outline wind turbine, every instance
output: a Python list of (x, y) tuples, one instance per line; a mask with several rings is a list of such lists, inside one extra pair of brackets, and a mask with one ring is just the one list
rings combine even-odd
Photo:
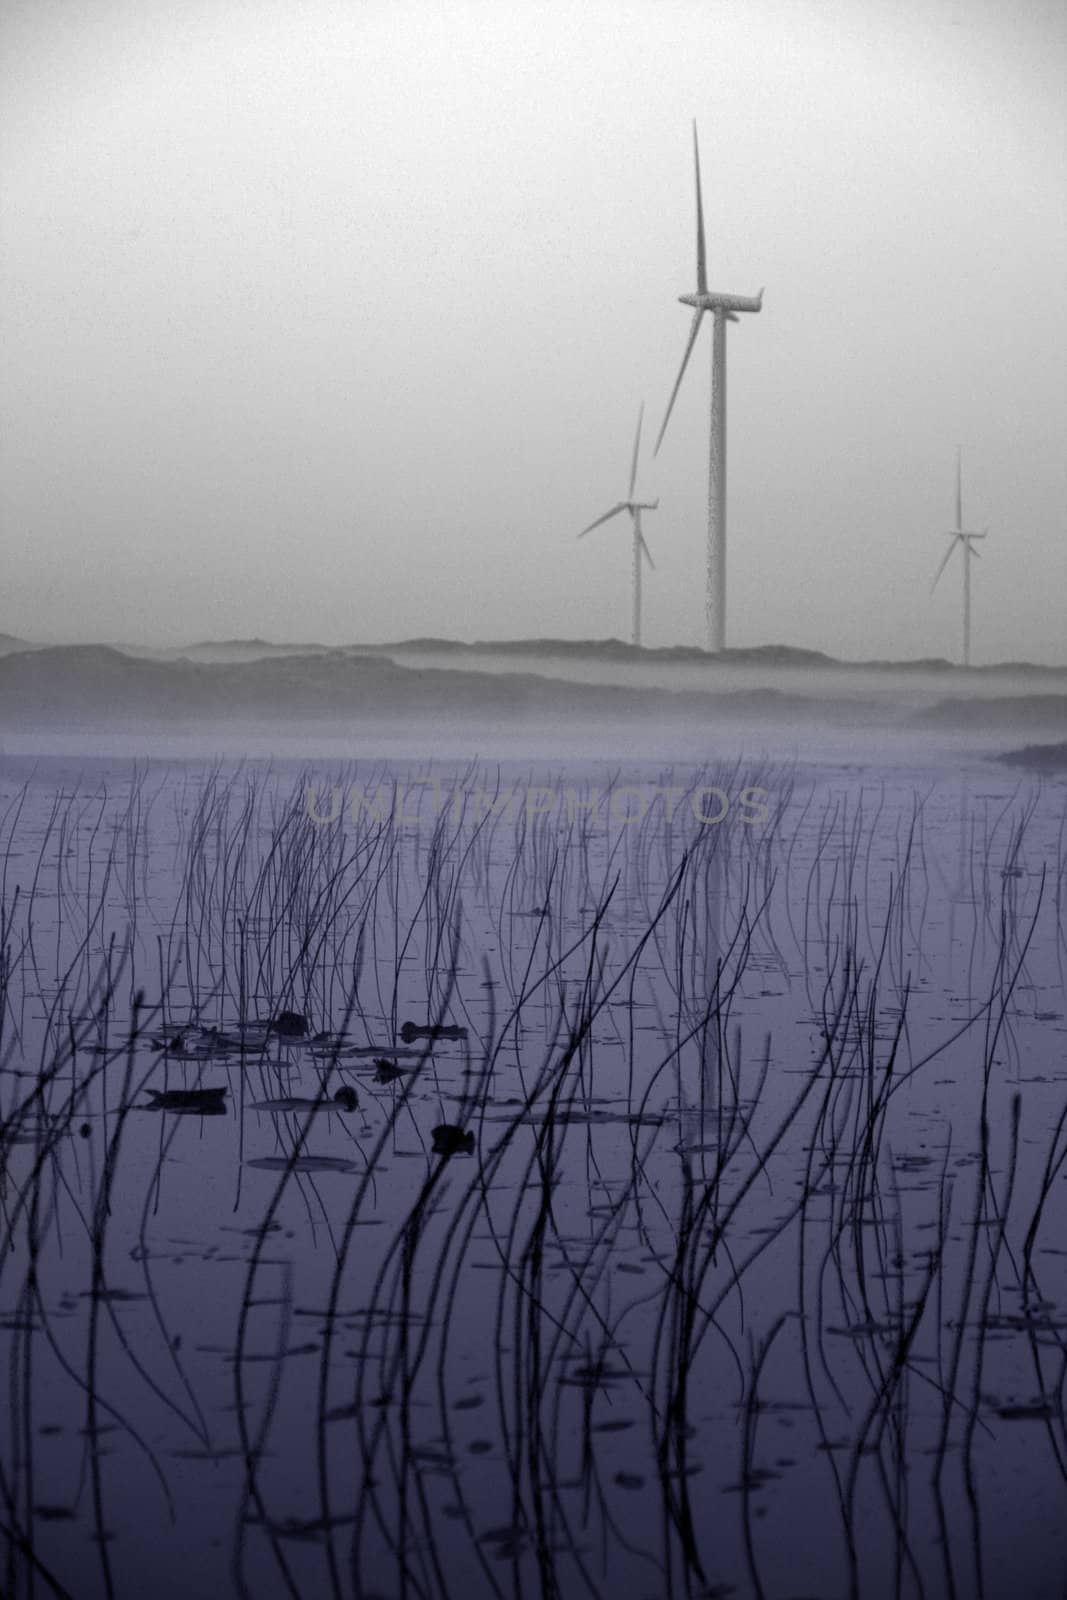
[(988, 529), (981, 532), (964, 531), (962, 513), (962, 492), (961, 449), (957, 446), (956, 467), (956, 526), (948, 535), (952, 540), (941, 562), (931, 587), (932, 593), (957, 547), (962, 547), (963, 553), (963, 663), (965, 667), (970, 667), (971, 598), (971, 559), (980, 555), (973, 547), (973, 541), (987, 537)]
[(705, 310), (713, 314), (712, 363), (707, 555), (707, 620), (709, 649), (718, 652), (726, 645), (726, 322), (738, 320), (738, 313), (761, 311), (763, 288), (755, 298), (709, 291), (707, 286), (706, 259), (697, 128), (693, 123), (697, 216), (697, 288), (695, 294), (679, 297), (680, 302), (696, 309), (681, 366), (672, 392), (654, 453), (659, 451)]
[(642, 403), (638, 418), (627, 499), (618, 503), (576, 535), (580, 539), (621, 512), (628, 511), (631, 517), (632, 531), (633, 593), (632, 641), (635, 646), (641, 645), (642, 556), (651, 568), (655, 567), (641, 528), (641, 512), (658, 508), (658, 498), (650, 503), (634, 499), (644, 405)]

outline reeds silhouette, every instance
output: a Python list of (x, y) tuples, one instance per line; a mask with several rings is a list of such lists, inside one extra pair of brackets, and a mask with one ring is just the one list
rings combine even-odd
[[(146, 1592), (353, 1597), (1058, 1594), (1067, 1470), (1063, 1035), (1065, 822), (1063, 789), (969, 790), (742, 761), (648, 775), (467, 769), (344, 768), (328, 776), (274, 766), (144, 767), (87, 779), (45, 763), (0, 797), (0, 1329), (9, 1388), (0, 1438), (5, 1595), (127, 1596)], [(767, 794), (767, 819), (702, 821), (701, 795)], [(1012, 1550), (1004, 1533), (1006, 1474), (1026, 1545)], [(503, 806), (501, 796), (548, 791), (570, 804)]]

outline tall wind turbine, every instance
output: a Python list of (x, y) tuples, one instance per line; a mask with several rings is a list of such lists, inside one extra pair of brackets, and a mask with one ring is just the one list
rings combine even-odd
[(644, 407), (642, 403), (639, 413), (633, 452), (631, 472), (627, 499), (618, 503), (576, 535), (580, 539), (621, 512), (629, 511), (632, 527), (633, 597), (632, 641), (635, 646), (641, 645), (642, 569), (642, 557), (654, 570), (654, 564), (641, 528), (641, 512), (658, 508), (658, 498), (650, 503), (634, 499), (643, 413)]
[(971, 605), (971, 559), (980, 555), (973, 547), (973, 541), (987, 537), (988, 529), (982, 532), (964, 531), (962, 512), (962, 490), (961, 449), (957, 446), (956, 469), (956, 527), (949, 532), (951, 542), (939, 567), (931, 587), (932, 593), (957, 547), (963, 547), (963, 666), (970, 666)]
[(738, 313), (761, 311), (763, 290), (754, 298), (708, 291), (699, 156), (695, 120), (693, 130), (696, 183), (697, 228), (697, 288), (695, 294), (679, 297), (681, 303), (696, 308), (678, 377), (672, 392), (654, 453), (658, 453), (705, 311), (713, 314), (711, 407), (707, 553), (707, 620), (709, 649), (718, 652), (726, 645), (726, 322), (738, 320)]

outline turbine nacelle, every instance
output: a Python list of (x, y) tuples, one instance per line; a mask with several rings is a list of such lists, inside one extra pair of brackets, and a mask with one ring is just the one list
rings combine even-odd
[(702, 291), (679, 297), (679, 302), (701, 311), (722, 311), (729, 315), (733, 313), (757, 313), (761, 311), (764, 290), (762, 288), (756, 296), (743, 296)]
[(933, 593), (957, 547), (962, 547), (965, 560), (980, 554), (973, 546), (972, 540), (986, 538), (988, 530), (978, 533), (971, 533), (961, 530), (949, 530), (946, 535), (951, 540), (931, 585), (931, 594)]
[(576, 537), (580, 539), (584, 538), (587, 534), (623, 512), (628, 512), (636, 524), (639, 513), (644, 510), (654, 510), (658, 508), (659, 502), (658, 498), (651, 502), (643, 502), (631, 500), (616, 503), (612, 508), (586, 527)]

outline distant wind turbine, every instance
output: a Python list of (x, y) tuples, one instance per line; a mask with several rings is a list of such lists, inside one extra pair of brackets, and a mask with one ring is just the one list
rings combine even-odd
[(634, 499), (644, 405), (639, 410), (627, 499), (617, 504), (576, 535), (580, 539), (621, 512), (629, 511), (632, 527), (633, 597), (632, 641), (635, 646), (641, 645), (642, 577), (642, 556), (651, 568), (655, 567), (641, 528), (641, 511), (657, 509), (659, 501), (645, 502)]
[(956, 469), (956, 527), (949, 532), (951, 542), (941, 562), (931, 586), (932, 593), (957, 547), (962, 547), (963, 553), (963, 665), (969, 667), (971, 655), (971, 559), (980, 555), (973, 547), (973, 541), (984, 538), (988, 535), (988, 529), (981, 532), (968, 532), (963, 529), (961, 449), (957, 446)]
[(693, 122), (697, 215), (697, 293), (680, 297), (680, 302), (696, 309), (678, 377), (672, 391), (654, 453), (659, 451), (705, 310), (713, 313), (711, 409), (707, 549), (707, 621), (709, 650), (724, 650), (726, 642), (726, 322), (738, 320), (737, 313), (761, 311), (763, 288), (755, 298), (708, 291), (697, 128)]

